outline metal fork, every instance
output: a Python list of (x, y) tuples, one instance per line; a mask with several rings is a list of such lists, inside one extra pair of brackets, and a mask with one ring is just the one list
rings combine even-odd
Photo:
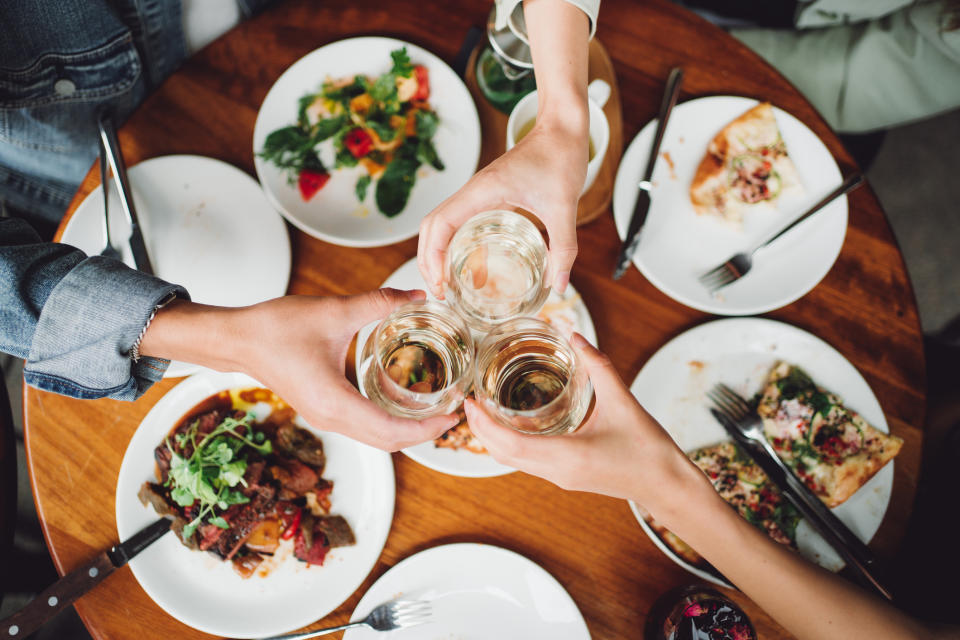
[(749, 443), (759, 445), (767, 455), (758, 457), (749, 447), (743, 447), (751, 456), (816, 531), (835, 549), (859, 576), (866, 585), (873, 587), (890, 601), (892, 595), (875, 576), (876, 560), (869, 548), (841, 521), (826, 506), (792, 471), (781, 459), (767, 440), (763, 432), (761, 418), (745, 399), (723, 383), (718, 383), (706, 394), (716, 407), (711, 411), (740, 445), (739, 433)]
[(303, 640), (359, 626), (366, 625), (377, 631), (389, 631), (397, 629), (406, 628), (429, 622), (432, 611), (431, 603), (427, 601), (401, 601), (397, 600), (382, 604), (373, 609), (364, 619), (339, 626), (293, 634), (269, 637), (261, 640)]
[(838, 197), (858, 188), (864, 181), (863, 175), (858, 172), (848, 177), (840, 186), (815, 204), (803, 214), (767, 239), (763, 241), (750, 250), (736, 254), (723, 263), (699, 276), (699, 282), (712, 293), (730, 284), (744, 276), (751, 269), (753, 258), (759, 250), (769, 245), (807, 219)]

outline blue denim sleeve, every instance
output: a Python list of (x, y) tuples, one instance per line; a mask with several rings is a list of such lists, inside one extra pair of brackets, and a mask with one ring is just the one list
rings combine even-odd
[(169, 364), (167, 360), (144, 357), (134, 364), (129, 357), (129, 351), (157, 304), (173, 291), (185, 298), (189, 297), (185, 289), (129, 268), (119, 262), (97, 256), (88, 257), (80, 250), (62, 244), (44, 243), (28, 225), (17, 219), (0, 219), (0, 350), (27, 359), (24, 375), (27, 383), (38, 388), (74, 397), (88, 399), (106, 397), (123, 400), (135, 400), (161, 377)]

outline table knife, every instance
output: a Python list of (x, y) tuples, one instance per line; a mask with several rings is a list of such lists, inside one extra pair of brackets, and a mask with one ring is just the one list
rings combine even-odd
[(637, 201), (622, 245), (620, 254), (613, 277), (616, 281), (623, 275), (629, 266), (639, 243), (640, 231), (646, 219), (651, 202), (652, 179), (659, 151), (668, 121), (673, 108), (676, 104), (683, 76), (683, 70), (678, 67), (672, 69), (668, 77), (666, 89), (662, 100), (653, 142), (644, 175), (638, 185), (639, 191)]
[(834, 548), (856, 575), (859, 581), (866, 586), (875, 589), (887, 599), (892, 601), (892, 595), (881, 583), (875, 575), (876, 561), (869, 549), (839, 520), (819, 498), (807, 490), (779, 458), (772, 459), (770, 454), (760, 448), (724, 415), (711, 407), (711, 413), (744, 452), (748, 454), (782, 492), (784, 496), (801, 514), (808, 523)]
[(96, 556), (92, 561), (65, 575), (31, 601), (20, 611), (0, 622), (0, 638), (25, 638), (38, 629), (56, 614), (92, 589), (118, 568), (122, 567), (131, 559), (170, 530), (171, 521), (167, 518), (160, 518), (125, 541)]
[[(131, 228), (129, 243), (136, 266), (139, 271), (150, 275), (154, 273), (143, 238), (135, 208), (127, 174), (125, 163), (121, 153), (114, 122), (108, 114), (102, 114), (98, 120), (99, 134), (117, 185), (121, 203)], [(108, 197), (107, 185), (104, 181), (103, 188), (104, 198)]]

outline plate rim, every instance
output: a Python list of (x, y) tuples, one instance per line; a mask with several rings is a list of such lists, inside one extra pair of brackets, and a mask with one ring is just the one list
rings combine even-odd
[[(137, 465), (132, 458), (128, 461), (128, 454), (133, 439), (153, 413), (153, 420), (160, 420), (156, 415), (179, 403), (181, 404), (204, 385), (209, 385), (205, 396), (219, 391), (249, 384), (265, 386), (249, 375), (237, 372), (219, 372), (206, 370), (186, 377), (168, 391), (154, 404), (134, 430), (126, 446), (116, 482), (114, 504), (115, 527), (120, 539), (125, 539), (121, 530), (121, 520), (128, 520), (126, 515), (121, 516), (120, 484), (122, 479), (134, 471), (124, 473), (125, 468)], [(384, 482), (383, 490), (389, 485), (389, 490), (383, 496), (389, 506), (388, 518), (384, 518), (386, 525), (383, 530), (382, 540), (376, 542), (379, 549), (367, 568), (340, 601), (329, 610), (319, 615), (312, 609), (303, 609), (310, 614), (287, 625), (277, 627), (267, 634), (286, 633), (320, 620), (347, 601), (362, 585), (376, 567), (382, 555), (393, 526), (396, 507), (396, 471), (390, 454), (356, 442), (356, 446), (365, 447), (380, 460), (385, 478), (389, 478), (389, 482)], [(162, 596), (158, 598), (156, 591), (148, 579), (146, 585), (136, 557), (127, 562), (132, 574), (140, 587), (153, 602), (168, 615), (182, 623), (197, 630), (215, 635), (242, 638), (249, 638), (254, 636), (235, 634), (232, 629), (225, 634), (223, 629), (182, 617)], [(133, 535), (138, 527), (134, 525), (128, 535)], [(155, 411), (159, 405), (160, 411)]]
[(482, 128), (477, 108), (472, 95), (463, 80), (445, 60), (431, 50), (412, 42), (388, 36), (370, 35), (344, 38), (325, 43), (300, 57), (284, 69), (271, 86), (258, 108), (251, 139), (251, 146), (257, 182), (274, 209), (287, 221), (301, 231), (315, 238), (335, 245), (353, 248), (372, 248), (393, 245), (410, 239), (419, 234), (419, 230), (408, 234), (393, 234), (382, 239), (368, 240), (357, 240), (344, 238), (313, 228), (288, 211), (282, 205), (265, 183), (262, 177), (262, 167), (266, 166), (265, 162), (259, 157), (256, 142), (263, 108), (276, 87), (291, 69), (305, 59), (328, 47), (356, 41), (371, 41), (379, 43), (393, 43), (388, 46), (398, 46), (411, 47), (432, 57), (435, 62), (446, 67), (457, 80), (468, 100), (473, 117), (470, 122), (475, 123), (477, 132), (476, 157), (472, 164), (471, 178), (477, 171), (481, 154), (482, 140)]
[[(526, 568), (532, 568), (545, 577), (563, 594), (576, 612), (585, 634), (584, 639), (589, 640), (591, 636), (586, 620), (578, 604), (569, 591), (552, 573), (535, 561), (516, 551), (497, 545), (471, 541), (435, 545), (416, 552), (402, 559), (379, 576), (361, 598), (351, 614), (350, 620), (355, 621), (365, 599), (379, 583), (397, 570), (406, 570), (408, 566), (415, 565), (427, 557), (437, 552), (446, 553), (455, 553), (460, 550), (469, 553), (492, 554), (505, 558), (509, 558), (511, 562), (516, 562)], [(352, 635), (350, 629), (344, 635), (344, 640), (348, 640)]]
[[(636, 398), (635, 387), (649, 362), (683, 339), (689, 339), (688, 335), (712, 326), (735, 324), (761, 324), (787, 331), (804, 338), (812, 340), (846, 361), (861, 379), (880, 409), (880, 423), (871, 423), (883, 433), (890, 433), (890, 426), (886, 419), (886, 415), (873, 389), (859, 370), (846, 356), (830, 343), (809, 331), (783, 321), (760, 317), (724, 317), (707, 320), (682, 331), (668, 340), (649, 357), (629, 385), (630, 393)], [(732, 585), (689, 563), (670, 550), (642, 517), (637, 503), (632, 500), (627, 500), (632, 514), (644, 532), (661, 552), (679, 566), (700, 578), (721, 586), (736, 588)], [(883, 524), (893, 493), (893, 479), (891, 479), (891, 489), (879, 518), (877, 528), (865, 543), (869, 543)], [(895, 460), (890, 460), (888, 464), (893, 474)], [(815, 560), (805, 558), (821, 567)], [(845, 567), (841, 566), (834, 573), (841, 571)]]
[[(262, 193), (261, 185), (254, 177), (239, 167), (218, 158), (196, 154), (184, 153), (175, 153), (150, 157), (129, 166), (128, 172), (132, 173), (147, 170), (163, 162), (174, 162), (179, 160), (200, 161), (230, 172), (245, 180)], [(282, 217), (267, 197), (267, 204), (277, 217), (283, 231), (284, 241), (280, 259), (284, 274), (282, 288), (278, 283), (279, 293), (273, 297), (284, 296), (288, 288), (291, 276), (292, 258), (291, 241)], [(64, 225), (58, 242), (69, 244), (71, 229), (76, 229), (78, 217), (77, 213), (91, 197), (103, 197), (103, 185), (98, 183), (78, 204)], [(173, 360), (163, 375), (164, 378), (182, 378), (212, 370), (197, 364)]]
[[(794, 294), (783, 296), (774, 302), (733, 309), (693, 300), (669, 287), (651, 271), (650, 266), (645, 264), (639, 251), (635, 252), (632, 262), (645, 278), (666, 296), (679, 303), (696, 310), (720, 316), (735, 317), (754, 316), (777, 310), (795, 302), (809, 293), (819, 285), (832, 269), (843, 250), (846, 235), (849, 228), (849, 200), (846, 194), (837, 198), (835, 202), (842, 202), (844, 209), (844, 236), (837, 251), (821, 274), (805, 289)], [(627, 146), (620, 162), (615, 180), (611, 205), (617, 233), (621, 240), (619, 227), (616, 223), (617, 215), (616, 196), (621, 179), (626, 184), (626, 157), (635, 153), (642, 157), (645, 150), (639, 147), (639, 139), (649, 129), (654, 127), (658, 119), (654, 117), (642, 127)], [(696, 96), (677, 104), (673, 112), (691, 104), (711, 101), (717, 99), (726, 100), (730, 99), (748, 101), (745, 109), (765, 101), (753, 97), (730, 94)], [(775, 112), (779, 111), (794, 119), (814, 136), (823, 146), (827, 152), (838, 175), (842, 179), (843, 174), (835, 158), (821, 138), (802, 120), (785, 109), (770, 102)], [(633, 152), (635, 145), (639, 149)]]

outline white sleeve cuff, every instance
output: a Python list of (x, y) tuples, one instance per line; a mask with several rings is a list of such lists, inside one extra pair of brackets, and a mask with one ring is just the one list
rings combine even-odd
[[(495, 26), (498, 30), (506, 27), (509, 21), (519, 25), (523, 25), (522, 19), (518, 20), (516, 14), (522, 14), (522, 0), (495, 0), (496, 11)], [(579, 8), (586, 13), (590, 22), (590, 31), (589, 38), (593, 38), (595, 33), (601, 0), (565, 0), (569, 3)], [(526, 38), (525, 31), (521, 30), (521, 37)]]

